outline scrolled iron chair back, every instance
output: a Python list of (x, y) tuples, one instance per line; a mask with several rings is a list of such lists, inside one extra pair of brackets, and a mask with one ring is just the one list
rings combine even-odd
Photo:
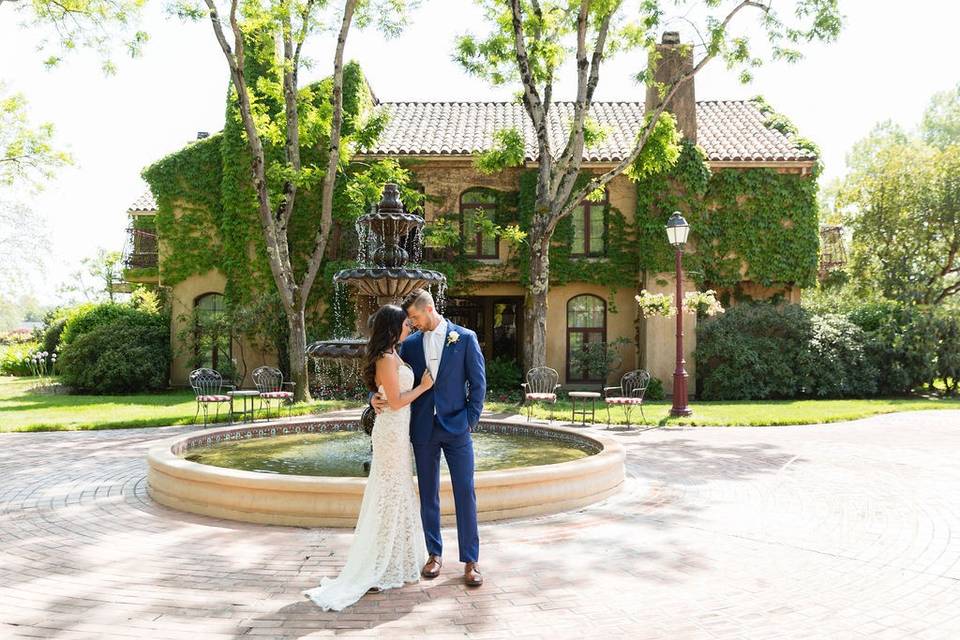
[(626, 397), (643, 399), (646, 390), (649, 384), (650, 376), (649, 372), (642, 370), (633, 370), (624, 374), (621, 379), (621, 393)]
[(526, 393), (547, 394), (551, 394), (556, 392), (556, 388), (559, 380), (559, 375), (557, 371), (548, 367), (536, 367), (531, 369), (527, 372), (526, 379), (527, 384)]
[(277, 392), (283, 390), (283, 375), (279, 368), (266, 366), (262, 366), (253, 371), (252, 377), (257, 390), (261, 393)]
[(192, 388), (198, 396), (215, 395), (220, 394), (223, 384), (222, 377), (220, 373), (212, 369), (206, 368), (200, 368), (191, 372), (189, 379)]

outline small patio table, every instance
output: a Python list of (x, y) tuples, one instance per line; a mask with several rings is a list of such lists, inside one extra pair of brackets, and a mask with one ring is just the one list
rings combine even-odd
[[(254, 406), (255, 400), (261, 393), (256, 390), (237, 390), (226, 393), (231, 397), (230, 406), (230, 422), (233, 423), (236, 415), (240, 415), (240, 422), (245, 422), (248, 415), (250, 423), (254, 422), (255, 414)], [(235, 410), (234, 401), (239, 398), (242, 402), (240, 411)]]
[[(601, 398), (600, 392), (580, 391), (573, 391), (568, 393), (572, 404), (572, 411), (571, 422), (575, 422), (575, 419), (579, 413), (581, 420), (581, 424), (585, 426), (587, 403), (588, 399), (590, 401), (591, 415), (591, 423), (595, 422), (595, 412), (597, 400)], [(578, 398), (581, 402), (581, 406), (579, 410), (577, 408), (577, 402)]]

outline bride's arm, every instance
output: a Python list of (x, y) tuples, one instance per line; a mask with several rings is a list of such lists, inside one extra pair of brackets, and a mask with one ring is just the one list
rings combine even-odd
[(409, 391), (400, 393), (397, 356), (391, 355), (384, 355), (377, 362), (376, 378), (383, 387), (387, 405), (394, 410), (398, 410), (408, 405), (433, 386), (433, 381), (429, 371), (425, 371), (420, 384)]

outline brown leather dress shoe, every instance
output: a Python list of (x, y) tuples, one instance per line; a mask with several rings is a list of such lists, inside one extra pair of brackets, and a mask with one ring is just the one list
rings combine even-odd
[(475, 562), (469, 562), (465, 564), (465, 571), (464, 573), (466, 586), (471, 587), (480, 587), (483, 583), (483, 578), (477, 563)]
[(442, 566), (442, 558), (439, 556), (430, 554), (427, 562), (421, 570), (421, 574), (424, 578), (431, 579), (438, 577)]

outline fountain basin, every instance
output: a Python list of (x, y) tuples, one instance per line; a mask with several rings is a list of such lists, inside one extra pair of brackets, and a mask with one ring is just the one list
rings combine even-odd
[(337, 359), (348, 358), (360, 358), (365, 354), (366, 346), (368, 341), (365, 339), (350, 339), (342, 338), (313, 342), (307, 348), (307, 355), (316, 358), (333, 358)]
[(334, 282), (347, 284), (356, 288), (360, 294), (381, 298), (402, 298), (415, 288), (429, 288), (432, 284), (445, 285), (446, 277), (440, 272), (425, 269), (401, 267), (397, 268), (383, 267), (358, 267), (358, 268), (340, 270), (334, 277)]
[[(241, 440), (279, 435), (357, 429), (357, 420), (314, 417), (306, 420), (287, 421), (227, 428), (219, 427), (164, 441), (151, 448), (148, 454), (148, 493), (159, 503), (182, 511), (239, 521), (295, 526), (354, 527), (358, 514), (367, 478), (281, 475), (217, 467), (192, 462), (183, 458), (191, 449), (229, 440)], [(563, 440), (593, 449), (596, 453), (570, 462), (479, 472), (475, 476), (479, 521), (487, 521), (551, 514), (582, 507), (601, 500), (617, 492), (624, 482), (624, 450), (618, 442), (605, 436), (584, 434), (567, 428), (532, 426), (515, 421), (485, 420), (477, 427), (480, 432), (525, 434), (542, 438)], [(452, 490), (448, 474), (441, 477), (441, 517), (444, 524), (455, 523)]]

